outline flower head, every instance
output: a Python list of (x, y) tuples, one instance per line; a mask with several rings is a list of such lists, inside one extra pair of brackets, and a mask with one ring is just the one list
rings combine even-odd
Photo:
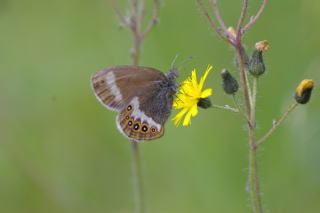
[(314, 81), (310, 79), (304, 79), (298, 86), (296, 89), (295, 98), (298, 104), (304, 104), (308, 103), (309, 100), (311, 96), (311, 93), (313, 89), (314, 85)]
[[(198, 84), (195, 68), (191, 73), (191, 77), (189, 77), (182, 83), (180, 87), (176, 98), (172, 106), (176, 109), (181, 109), (181, 111), (172, 119), (177, 127), (180, 122), (185, 115), (182, 125), (185, 126), (189, 125), (191, 122), (191, 117), (197, 116), (198, 112), (197, 106), (202, 106), (200, 107), (206, 106), (205, 108), (209, 107), (211, 104), (208, 98), (212, 94), (212, 90), (211, 88), (203, 90), (203, 86), (206, 78), (209, 73), (213, 68), (210, 64), (205, 72), (205, 73), (200, 79)], [(204, 104), (198, 104), (206, 102)]]

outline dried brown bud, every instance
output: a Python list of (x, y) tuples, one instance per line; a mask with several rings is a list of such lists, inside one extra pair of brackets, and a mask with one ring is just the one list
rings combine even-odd
[(258, 42), (255, 44), (255, 48), (260, 51), (263, 52), (267, 51), (269, 47), (269, 41), (265, 40)]

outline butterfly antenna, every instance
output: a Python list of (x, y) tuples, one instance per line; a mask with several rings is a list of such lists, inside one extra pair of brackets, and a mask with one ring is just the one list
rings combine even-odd
[(171, 65), (171, 68), (173, 68), (176, 62), (176, 61), (179, 56), (179, 54), (177, 54), (174, 58)]
[(172, 74), (176, 76), (177, 75), (180, 68), (183, 64), (192, 59), (196, 58), (196, 56), (191, 56), (187, 57), (180, 62), (180, 63), (176, 65), (177, 58), (179, 57), (179, 54), (177, 54), (174, 59), (171, 65), (170, 73), (174, 73)]
[(181, 61), (177, 67), (179, 68), (185, 63), (188, 61), (196, 58), (196, 56), (191, 56), (187, 57), (183, 60)]

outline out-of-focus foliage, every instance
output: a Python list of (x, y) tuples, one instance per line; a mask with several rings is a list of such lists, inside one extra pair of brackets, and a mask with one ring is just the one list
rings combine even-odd
[[(130, 34), (125, 30), (120, 30), (109, 0), (57, 0), (53, 1), (33, 0), (1, 0), (0, 8), (0, 212), (13, 213), (88, 213), (132, 213), (132, 191), (130, 173), (130, 144), (117, 130), (115, 124), (115, 113), (107, 110), (95, 98), (90, 87), (89, 80), (92, 73), (106, 66), (129, 64)], [(142, 143), (141, 148), (146, 189), (147, 208), (153, 213), (236, 212), (248, 212), (248, 195), (245, 190), (247, 175), (247, 146), (244, 123), (236, 113), (211, 109), (200, 111), (198, 116), (193, 119), (190, 127), (175, 127), (171, 121), (167, 123), (165, 136), (157, 141)], [(261, 18), (248, 32), (245, 39), (250, 56), (255, 42), (265, 39), (270, 40), (270, 49), (265, 55), (266, 73), (260, 80), (257, 111), (259, 136), (264, 133), (293, 100), (293, 94), (298, 83), (305, 78), (314, 79), (316, 84), (320, 81), (320, 30), (317, 26), (320, 18), (320, 1), (271, 1)], [(259, 152), (260, 170), (264, 203), (270, 212), (313, 213), (320, 209), (320, 142), (319, 91), (316, 85), (310, 103), (297, 109), (284, 124), (263, 146)], [(198, 57), (183, 66), (179, 80), (185, 79), (194, 67), (203, 71), (209, 63), (216, 69), (208, 77), (206, 85), (213, 88), (212, 103), (232, 105), (232, 99), (223, 93), (219, 71), (225, 67), (237, 78), (233, 61), (233, 51), (210, 30), (208, 24), (196, 6), (195, 1), (173, 1), (165, 0), (160, 11), (160, 23), (144, 42), (140, 65), (151, 66), (167, 72), (174, 56), (178, 53), (185, 57), (193, 55)], [(228, 26), (236, 22), (240, 9), (240, 0), (220, 1), (221, 10)], [(249, 14), (253, 14), (257, 9), (260, 1), (249, 1), (251, 5)], [(116, 1), (119, 9), (125, 10), (127, 1)], [(152, 4), (148, 3), (147, 8), (151, 9)]]

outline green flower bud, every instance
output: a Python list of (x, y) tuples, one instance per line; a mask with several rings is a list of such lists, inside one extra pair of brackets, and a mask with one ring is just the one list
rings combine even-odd
[(197, 104), (197, 106), (201, 107), (202, 108), (206, 109), (212, 106), (212, 104), (209, 98), (200, 98)]
[(233, 94), (237, 92), (239, 88), (238, 82), (236, 80), (226, 69), (223, 69), (221, 72), (221, 74), (223, 82), (222, 87), (223, 85), (223, 90), (228, 94)]
[(265, 65), (263, 59), (263, 52), (264, 52), (268, 49), (269, 45), (268, 46), (268, 41), (264, 40), (266, 41), (261, 41), (257, 43), (256, 42), (255, 48), (253, 52), (252, 57), (249, 62), (249, 71), (253, 76), (258, 77), (264, 73), (265, 71)]

